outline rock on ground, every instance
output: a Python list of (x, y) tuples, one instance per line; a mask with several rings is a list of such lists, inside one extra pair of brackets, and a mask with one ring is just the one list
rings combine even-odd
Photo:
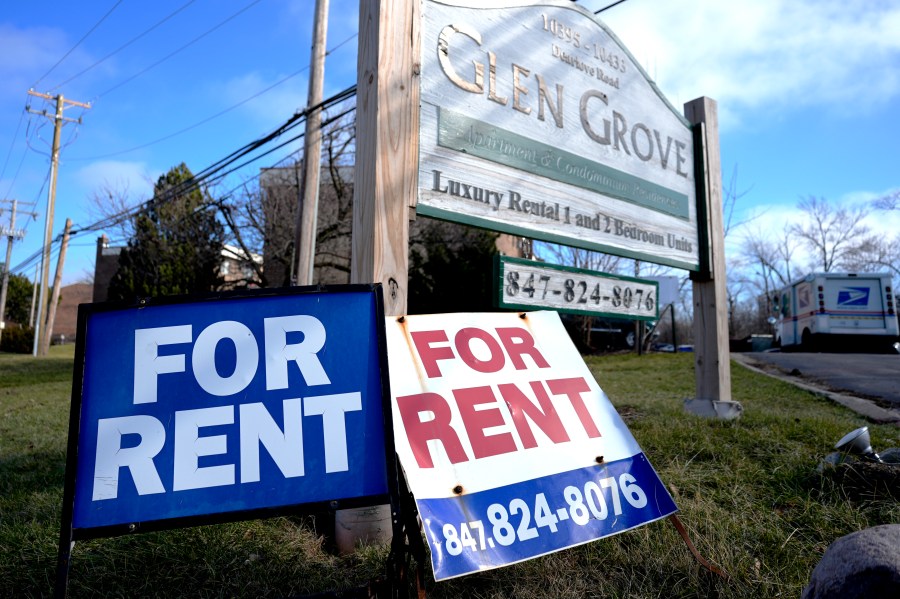
[(864, 529), (839, 538), (830, 545), (812, 574), (810, 583), (803, 592), (801, 599), (867, 599), (883, 597), (900, 597), (900, 524), (891, 524)]

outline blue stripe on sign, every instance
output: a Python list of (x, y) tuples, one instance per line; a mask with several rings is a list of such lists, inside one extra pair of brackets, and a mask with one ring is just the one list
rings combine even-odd
[(432, 561), (436, 581), (511, 564), (615, 534), (658, 519), (677, 511), (675, 504), (643, 453), (624, 460), (575, 470), (457, 497), (416, 500), (432, 552)]

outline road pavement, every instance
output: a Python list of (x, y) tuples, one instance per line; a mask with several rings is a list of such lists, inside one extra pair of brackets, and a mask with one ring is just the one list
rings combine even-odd
[(900, 355), (871, 354), (785, 353), (777, 352), (736, 353), (735, 357), (768, 373), (826, 390), (869, 400), (876, 405), (894, 411), (900, 411)]

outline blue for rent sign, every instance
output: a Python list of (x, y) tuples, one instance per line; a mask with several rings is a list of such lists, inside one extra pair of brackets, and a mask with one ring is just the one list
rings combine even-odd
[(245, 294), (212, 300), (157, 303), (127, 308), (81, 306), (80, 341), (71, 427), (78, 441), (71, 440), (66, 486), (74, 532), (92, 529), (180, 521), (237, 513), (248, 515), (306, 504), (326, 504), (338, 500), (370, 504), (388, 497), (391, 468), (385, 448), (392, 445), (382, 374), (383, 320), (379, 289), (355, 286), (332, 291), (278, 294)]

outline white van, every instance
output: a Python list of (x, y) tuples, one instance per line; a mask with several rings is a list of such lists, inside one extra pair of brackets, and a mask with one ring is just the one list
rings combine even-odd
[(900, 338), (893, 290), (890, 275), (886, 273), (812, 273), (776, 292), (776, 343), (787, 349), (817, 350), (822, 349), (860, 349), (868, 351), (889, 351)]

